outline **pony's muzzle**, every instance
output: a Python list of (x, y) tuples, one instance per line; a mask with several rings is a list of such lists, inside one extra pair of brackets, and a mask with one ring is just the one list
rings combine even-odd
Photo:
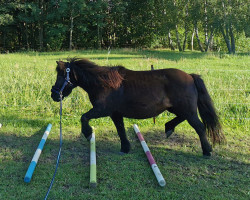
[(60, 100), (60, 96), (59, 89), (54, 86), (53, 86), (51, 90), (51, 97), (55, 102), (59, 102)]

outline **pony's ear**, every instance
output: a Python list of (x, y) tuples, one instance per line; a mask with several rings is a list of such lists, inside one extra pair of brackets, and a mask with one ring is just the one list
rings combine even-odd
[(56, 61), (57, 64), (60, 70), (65, 70), (65, 63), (62, 61)]

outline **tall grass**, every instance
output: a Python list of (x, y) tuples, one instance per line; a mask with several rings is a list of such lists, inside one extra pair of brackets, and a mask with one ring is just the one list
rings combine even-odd
[[(247, 199), (249, 195), (249, 189), (246, 184), (249, 177), (249, 138), (250, 113), (249, 109), (250, 99), (250, 59), (248, 55), (204, 54), (197, 52), (188, 52), (182, 53), (165, 50), (136, 50), (123, 49), (119, 50), (112, 50), (110, 54), (106, 51), (97, 50), (41, 53), (33, 52), (0, 55), (0, 100), (0, 123), (4, 124), (0, 131), (0, 168), (1, 172), (0, 199), (41, 199), (53, 173), (58, 142), (59, 105), (50, 98), (50, 90), (56, 79), (56, 61), (70, 57), (88, 58), (100, 65), (120, 65), (133, 70), (149, 70), (152, 64), (155, 69), (170, 68), (177, 68), (187, 72), (201, 74), (218, 111), (228, 143), (224, 146), (216, 146), (213, 158), (209, 160), (205, 160), (200, 157), (201, 153), (198, 137), (190, 126), (185, 122), (178, 126), (175, 134), (167, 141), (164, 136), (164, 124), (175, 116), (165, 111), (156, 118), (156, 126), (151, 119), (141, 120), (126, 119), (125, 123), (129, 138), (132, 144), (132, 151), (129, 155), (122, 157), (114, 153), (119, 151), (120, 145), (114, 126), (109, 118), (103, 118), (91, 121), (91, 125), (96, 127), (97, 140), (98, 172), (99, 185), (96, 191), (88, 190), (88, 143), (80, 134), (80, 118), (82, 114), (90, 109), (91, 105), (85, 92), (79, 88), (75, 89), (70, 96), (63, 101), (63, 127), (64, 141), (62, 161), (52, 193), (52, 199), (181, 199)], [(167, 182), (167, 188), (159, 189), (131, 127), (134, 122), (138, 124), (146, 139)], [(52, 123), (53, 127), (42, 156), (33, 180), (30, 185), (25, 185), (22, 180), (33, 153), (39, 141), (44, 128), (48, 123)], [(199, 189), (198, 184), (203, 189)]]
[[(48, 120), (53, 120), (56, 116), (58, 112), (58, 104), (53, 102), (50, 96), (50, 90), (55, 81), (56, 77), (55, 67), (56, 65), (55, 61), (69, 57), (81, 57), (88, 58), (100, 65), (122, 65), (130, 69), (137, 70), (149, 70), (152, 63), (155, 69), (170, 68), (177, 68), (185, 71), (188, 73), (196, 73), (201, 74), (213, 99), (222, 119), (229, 120), (243, 121), (246, 122), (250, 118), (249, 113), (249, 95), (250, 91), (249, 86), (250, 64), (248, 56), (224, 56), (213, 54), (203, 54), (196, 52), (188, 52), (183, 54), (161, 50), (162, 51), (138, 51), (120, 50), (108, 55), (106, 51), (88, 51), (66, 52), (44, 53), (31, 53), (3, 55), (0, 56), (1, 61), (0, 64), (1, 75), (0, 80), (2, 84), (0, 92), (1, 98), (1, 103), (0, 107), (2, 115), (12, 114), (17, 116), (17, 118), (24, 115), (30, 115), (39, 119)], [(64, 103), (64, 114), (76, 117), (87, 111), (91, 106), (88, 100), (86, 93), (80, 89), (76, 89), (71, 96), (66, 99)], [(12, 121), (16, 124), (15, 116), (13, 116)], [(11, 120), (6, 119), (7, 125)], [(165, 112), (162, 116), (165, 117)]]

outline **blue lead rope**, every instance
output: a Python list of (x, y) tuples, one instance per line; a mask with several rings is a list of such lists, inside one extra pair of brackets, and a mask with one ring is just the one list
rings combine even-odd
[(51, 189), (53, 185), (54, 181), (57, 171), (59, 165), (60, 155), (61, 157), (62, 141), (62, 92), (60, 92), (60, 143), (59, 150), (57, 158), (56, 167), (54, 172), (53, 177), (52, 179), (49, 187), (45, 197), (44, 200), (47, 200), (47, 198)]

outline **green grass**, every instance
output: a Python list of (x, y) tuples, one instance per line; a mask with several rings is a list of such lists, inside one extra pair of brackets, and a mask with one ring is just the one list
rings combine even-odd
[[(203, 158), (198, 137), (194, 130), (185, 122), (178, 126), (175, 133), (167, 140), (164, 133), (164, 124), (175, 116), (166, 112), (158, 116), (154, 125), (152, 119), (142, 120), (125, 119), (125, 123), (128, 137), (131, 142), (132, 149), (130, 154), (123, 156), (119, 156), (120, 142), (114, 126), (109, 118), (103, 118), (91, 121), (91, 125), (96, 127), (97, 177), (98, 185), (96, 189), (89, 189), (89, 144), (80, 133), (80, 116), (92, 107), (85, 92), (77, 88), (72, 93), (63, 103), (63, 144), (62, 155), (57, 175), (49, 199), (166, 199), (250, 199), (250, 176), (249, 172), (250, 166), (250, 113), (249, 109), (250, 99), (250, 55), (204, 54), (197, 52), (188, 52), (182, 53), (165, 50), (142, 50), (138, 51), (126, 49), (112, 51), (108, 56), (107, 51), (83, 51), (42, 53), (32, 52), (0, 55), (0, 97), (1, 101), (0, 110), (0, 121), (3, 125), (0, 132), (0, 200), (29, 199), (43, 199), (46, 193), (54, 171), (59, 145), (59, 104), (50, 99), (50, 90), (56, 79), (55, 61), (69, 57), (81, 57), (88, 58), (101, 65), (121, 65), (134, 70), (149, 70), (151, 65), (156, 69), (167, 68), (171, 67), (181, 69), (189, 73), (196, 73), (201, 74), (213, 99), (221, 119), (227, 140), (227, 144), (214, 147), (213, 156), (209, 159)], [(161, 188), (158, 184), (132, 128), (133, 123), (137, 123), (166, 181), (166, 187)], [(30, 162), (48, 123), (54, 124), (45, 146), (30, 184), (24, 183), (23, 179)]]

